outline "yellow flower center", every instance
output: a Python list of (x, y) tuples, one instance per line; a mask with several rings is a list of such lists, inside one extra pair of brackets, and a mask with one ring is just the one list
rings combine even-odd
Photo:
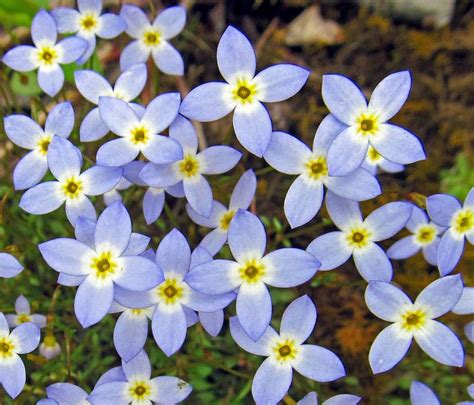
[(370, 163), (371, 163), (374, 165), (378, 163), (383, 159), (381, 155), (371, 146), (369, 146), (367, 154), (367, 157)]
[(47, 155), (48, 149), (51, 142), (51, 136), (46, 136), (42, 138), (37, 142), (37, 149), (43, 156)]
[(133, 144), (137, 145), (141, 144), (145, 144), (148, 142), (149, 138), (149, 131), (146, 127), (142, 126), (134, 128), (131, 132), (131, 140)]
[(416, 238), (417, 242), (423, 245), (427, 245), (431, 243), (435, 238), (437, 233), (436, 228), (432, 225), (424, 225), (419, 228), (416, 233)]
[(379, 127), (379, 123), (376, 114), (371, 114), (363, 113), (356, 119), (356, 123), (357, 133), (364, 135), (373, 135), (378, 131)]
[(106, 251), (101, 253), (101, 254), (92, 259), (91, 267), (95, 273), (96, 277), (103, 280), (111, 276), (116, 272), (118, 265), (114, 262), (112, 258), (112, 254), (110, 251)]
[(252, 284), (256, 283), (261, 280), (265, 273), (265, 268), (263, 264), (257, 260), (254, 259), (250, 260), (243, 266), (239, 270), (240, 276), (243, 281)]
[(225, 213), (221, 216), (219, 225), (222, 230), (228, 230), (230, 223), (233, 218), (235, 214), (235, 211), (232, 210)]
[(313, 180), (318, 180), (328, 175), (328, 170), (326, 160), (323, 156), (312, 157), (308, 162), (304, 163), (307, 170), (308, 176)]
[(144, 309), (132, 309), (131, 311), (133, 315), (137, 316), (142, 314), (143, 310)]
[(198, 174), (199, 168), (200, 167), (198, 159), (195, 156), (191, 155), (186, 155), (183, 160), (179, 163), (179, 170), (182, 175), (187, 178), (193, 177)]
[(161, 34), (158, 32), (154, 30), (149, 30), (151, 31), (146, 31), (143, 35), (143, 41), (147, 46), (151, 47), (155, 47), (160, 44), (161, 40)]
[(83, 188), (83, 184), (82, 183), (79, 179), (75, 177), (71, 177), (64, 182), (62, 186), (64, 195), (69, 199), (75, 199), (79, 197), (81, 193)]
[(21, 324), (24, 323), (32, 321), (30, 315), (25, 313), (20, 313), (16, 318), (16, 320), (17, 324)]
[(144, 381), (139, 381), (130, 385), (129, 390), (130, 396), (135, 400), (141, 401), (145, 400), (149, 397), (151, 392), (151, 388), (150, 384)]
[(273, 351), (275, 357), (278, 362), (283, 363), (295, 359), (298, 351), (293, 340), (284, 340), (279, 342), (274, 346)]
[(37, 52), (38, 62), (39, 60), (40, 65), (47, 66), (51, 66), (56, 63), (57, 63), (58, 57), (58, 53), (56, 49), (52, 46), (44, 46), (40, 48), (39, 48)]
[(98, 20), (96, 16), (91, 14), (88, 14), (83, 16), (80, 20), (80, 26), (83, 30), (87, 32), (91, 32), (96, 28), (98, 24)]
[(410, 331), (421, 329), (425, 325), (426, 321), (426, 315), (424, 311), (417, 309), (419, 310), (410, 310), (402, 315), (402, 325), (403, 329)]
[(0, 339), (0, 359), (7, 359), (11, 357), (14, 353), (14, 345), (12, 341), (9, 337), (3, 337), (1, 338)]
[(452, 225), (455, 231), (459, 234), (464, 234), (470, 231), (474, 228), (474, 211), (469, 208), (465, 208), (457, 213), (453, 218)]
[(239, 79), (236, 84), (232, 90), (232, 96), (234, 100), (243, 104), (249, 104), (253, 102), (257, 91), (257, 86), (253, 83), (248, 80), (244, 79)]
[(49, 335), (45, 337), (43, 343), (44, 341), (44, 345), (48, 347), (55, 347), (57, 343), (57, 342), (53, 335)]
[(349, 245), (353, 248), (358, 248), (358, 249), (366, 247), (370, 241), (370, 232), (366, 229), (362, 227), (356, 227), (358, 228), (353, 228), (350, 232), (346, 234), (346, 239)]
[(158, 286), (158, 296), (165, 304), (170, 305), (177, 303), (183, 297), (184, 293), (184, 288), (182, 283), (175, 278), (170, 278), (165, 280), (162, 284)]

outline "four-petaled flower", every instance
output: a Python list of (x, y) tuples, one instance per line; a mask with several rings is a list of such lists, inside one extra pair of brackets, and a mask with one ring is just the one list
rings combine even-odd
[(392, 279), (392, 265), (381, 247), (375, 243), (389, 238), (394, 235), (404, 227), (408, 221), (412, 211), (413, 205), (406, 202), (395, 202), (389, 203), (375, 210), (363, 220), (362, 215), (357, 202), (342, 198), (329, 191), (326, 196), (326, 207), (330, 217), (340, 231), (330, 232), (318, 237), (311, 242), (307, 250), (321, 261), (321, 270), (331, 270), (343, 264), (353, 255), (356, 268), (362, 277), (367, 281), (375, 280), (388, 281)]
[(379, 281), (371, 281), (366, 289), (365, 298), (366, 304), (371, 312), (378, 317), (393, 324), (384, 329), (375, 339), (370, 349), (369, 356), (370, 366), (375, 374), (390, 370), (404, 357), (414, 339), (425, 353), (438, 362), (447, 365), (461, 367), (464, 363), (464, 351), (461, 343), (455, 334), (447, 327), (434, 319), (439, 317), (452, 309), (461, 297), (463, 286), (460, 274), (441, 278), (434, 281), (421, 291), (414, 303), (404, 292), (390, 283)]
[(34, 323), (41, 328), (44, 328), (46, 325), (46, 316), (39, 314), (31, 314), (31, 310), (30, 305), (27, 299), (22, 295), (17, 297), (15, 304), (15, 310), (16, 314), (9, 314), (5, 315), (9, 326), (12, 328), (20, 325), (24, 323), (30, 322)]
[(40, 10), (36, 15), (33, 20), (31, 28), (31, 34), (34, 46), (28, 45), (21, 45), (14, 48), (6, 53), (2, 60), (5, 64), (14, 70), (22, 72), (32, 71), (38, 68), (38, 83), (40, 88), (49, 96), (53, 97), (62, 89), (64, 82), (64, 73), (59, 64), (68, 64), (77, 61), (84, 53), (88, 46), (87, 41), (81, 38), (75, 37), (68, 37), (63, 39), (57, 43), (57, 26), (52, 16), (44, 10)]
[(411, 87), (411, 77), (409, 71), (401, 71), (390, 75), (383, 79), (374, 90), (368, 104), (363, 93), (357, 85), (345, 76), (334, 74), (323, 76), (322, 91), (323, 100), (332, 114), (344, 124), (344, 128), (331, 145), (328, 152), (328, 167), (329, 173), (335, 176), (341, 176), (350, 173), (361, 165), (366, 157), (369, 145), (384, 158), (393, 163), (406, 164), (425, 159), (423, 147), (417, 137), (405, 129), (386, 122), (398, 112), (407, 98)]
[(75, 239), (61, 238), (48, 241), (39, 245), (40, 252), (47, 263), (56, 271), (73, 276), (85, 276), (80, 282), (76, 295), (74, 304), (76, 316), (83, 327), (88, 327), (98, 322), (106, 315), (110, 308), (113, 300), (114, 288), (118, 286), (135, 291), (144, 291), (154, 287), (163, 280), (163, 275), (157, 264), (141, 256), (124, 254), (129, 245), (131, 238), (131, 221), (128, 212), (121, 203), (117, 202), (106, 208), (99, 217), (94, 232), (94, 246), (92, 247)]
[(74, 124), (74, 113), (72, 105), (68, 102), (64, 102), (56, 105), (51, 111), (46, 118), (44, 130), (34, 121), (29, 117), (18, 114), (11, 115), (4, 118), (4, 126), (6, 134), (13, 143), (21, 147), (31, 151), (18, 161), (13, 173), (13, 179), (15, 190), (23, 190), (32, 187), (40, 182), (45, 175), (48, 169), (48, 163), (47, 156), (50, 143), (54, 135), (64, 138), (68, 138), (73, 130)]
[(276, 102), (285, 100), (296, 94), (303, 87), (310, 73), (307, 69), (291, 64), (278, 64), (267, 68), (255, 75), (256, 65), (255, 52), (250, 42), (245, 35), (230, 25), (221, 37), (217, 50), (217, 60), (219, 71), (227, 82), (212, 82), (201, 85), (191, 91), (184, 99), (179, 112), (189, 118), (201, 121), (212, 121), (222, 118), (235, 109), (233, 117), (233, 126), (239, 142), (250, 152), (260, 157), (264, 154), (271, 140), (272, 126), (270, 115), (262, 102)]
[(306, 224), (316, 215), (320, 208), (324, 197), (324, 186), (341, 197), (357, 201), (368, 200), (380, 194), (381, 189), (377, 179), (366, 170), (359, 168), (347, 175), (337, 177), (329, 175), (327, 165), (327, 151), (334, 139), (341, 130), (342, 124), (329, 114), (321, 123), (315, 135), (312, 150), (296, 138), (283, 132), (273, 132), (270, 144), (264, 155), (264, 159), (277, 170), (284, 173), (298, 176), (289, 189), (285, 198), (284, 207), (285, 214), (292, 228)]
[(438, 194), (428, 197), (426, 203), (428, 214), (433, 222), (440, 226), (448, 228), (443, 235), (438, 247), (437, 260), (438, 266), (441, 276), (448, 274), (453, 270), (461, 258), (466, 238), (470, 244), (474, 244), (474, 188), (471, 188), (462, 206), (456, 198), (449, 195)]
[(81, 152), (68, 140), (54, 135), (48, 150), (47, 159), (50, 170), (57, 181), (48, 181), (37, 185), (26, 191), (20, 201), (19, 206), (27, 212), (38, 215), (49, 213), (55, 210), (65, 203), (67, 217), (73, 227), (80, 216), (96, 220), (96, 211), (88, 196), (100, 195), (112, 189), (120, 180), (122, 173), (122, 168), (100, 166), (96, 165), (81, 173), (82, 159)]
[(228, 235), (228, 241), (230, 249), (236, 261), (218, 259), (207, 262), (195, 267), (187, 277), (188, 282), (191, 287), (205, 294), (221, 294), (231, 292), (238, 288), (236, 307), (238, 319), (245, 331), (255, 340), (263, 334), (270, 322), (272, 313), (272, 305), (271, 298), (267, 285), (282, 288), (292, 287), (305, 283), (315, 274), (321, 264), (315, 257), (301, 249), (293, 248), (283, 248), (264, 255), (266, 246), (266, 235), (264, 227), (260, 220), (254, 215), (246, 211), (239, 209), (231, 222)]
[(184, 8), (179, 6), (171, 7), (164, 9), (155, 19), (151, 25), (146, 15), (140, 8), (130, 5), (124, 5), (121, 10), (120, 14), (127, 23), (126, 33), (135, 40), (126, 46), (122, 52), (120, 58), (120, 66), (123, 71), (136, 63), (145, 63), (151, 54), (155, 64), (162, 72), (172, 75), (183, 75), (184, 71), (184, 63), (180, 54), (168, 41), (177, 35), (183, 30), (186, 20), (186, 12)]
[(316, 345), (304, 344), (312, 333), (316, 322), (317, 314), (316, 307), (307, 295), (295, 299), (283, 312), (279, 335), (272, 326), (267, 326), (260, 338), (255, 341), (246, 332), (236, 316), (230, 319), (230, 328), (232, 336), (236, 343), (249, 353), (267, 357), (257, 370), (253, 380), (252, 389), (252, 394), (257, 405), (264, 404), (276, 404), (282, 399), (289, 389), (293, 378), (293, 369), (302, 375), (315, 381), (324, 382), (334, 381), (346, 375), (344, 367), (339, 357), (329, 350)]
[(181, 145), (184, 155), (183, 159), (166, 165), (158, 165), (150, 162), (141, 172), (140, 177), (148, 184), (156, 188), (170, 187), (182, 182), (186, 198), (192, 208), (201, 216), (210, 217), (213, 201), (212, 189), (203, 175), (221, 174), (230, 170), (238, 163), (242, 154), (238, 151), (228, 146), (212, 146), (203, 150), (198, 153), (198, 139), (196, 131), (191, 122), (182, 116), (178, 116), (170, 126), (170, 138), (175, 140)]
[(101, 15), (103, 4), (102, 0), (77, 0), (79, 11), (73, 9), (60, 7), (53, 10), (51, 13), (57, 25), (58, 33), (73, 33), (87, 41), (88, 45), (87, 49), (81, 57), (77, 61), (78, 65), (86, 62), (94, 52), (96, 44), (96, 36), (107, 39), (115, 38), (119, 35), (126, 29), (127, 25), (124, 19), (120, 16), (109, 13)]

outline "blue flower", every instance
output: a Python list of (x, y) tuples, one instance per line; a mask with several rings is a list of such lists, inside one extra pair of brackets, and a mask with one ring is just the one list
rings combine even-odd
[(29, 213), (39, 215), (48, 213), (55, 210), (65, 203), (67, 217), (73, 227), (80, 216), (96, 220), (96, 211), (88, 196), (100, 195), (112, 189), (120, 180), (123, 169), (100, 166), (94, 166), (88, 169), (81, 174), (82, 158), (80, 151), (70, 142), (62, 137), (54, 136), (47, 153), (48, 165), (57, 181), (48, 181), (37, 185), (26, 191), (20, 201), (19, 206)]
[[(327, 399), (323, 403), (322, 401), (322, 405), (355, 405), (360, 402), (361, 398), (357, 396), (349, 394), (340, 394)], [(295, 404), (299, 405), (318, 405), (318, 397), (315, 392), (311, 392), (306, 395), (300, 400)]]
[(78, 65), (86, 62), (93, 53), (96, 45), (96, 36), (107, 39), (115, 38), (119, 35), (126, 29), (127, 25), (124, 19), (120, 16), (109, 13), (101, 15), (103, 4), (102, 0), (77, 0), (79, 11), (68, 8), (56, 8), (51, 13), (57, 25), (58, 33), (73, 33), (87, 41), (88, 47), (86, 51), (77, 61)]
[[(182, 233), (174, 229), (163, 238), (156, 252), (156, 262), (164, 273), (164, 279), (161, 283), (151, 290), (139, 293), (117, 289), (115, 293), (115, 299), (119, 304), (132, 309), (139, 309), (155, 307), (152, 318), (152, 331), (156, 342), (166, 355), (170, 356), (180, 349), (185, 339), (189, 325), (197, 322), (198, 318), (193, 311), (212, 312), (219, 310), (227, 306), (235, 297), (234, 293), (229, 292), (218, 295), (206, 295), (194, 290), (189, 286), (188, 279), (194, 272), (190, 270), (192, 263), (192, 257), (190, 248), (186, 239)], [(126, 336), (121, 339), (125, 340)]]
[(191, 287), (204, 294), (221, 294), (231, 292), (238, 288), (236, 307), (238, 319), (245, 331), (256, 341), (263, 334), (270, 322), (272, 313), (271, 297), (267, 285), (282, 288), (294, 287), (306, 282), (316, 273), (320, 264), (317, 259), (310, 254), (300, 249), (294, 248), (283, 248), (264, 255), (266, 246), (266, 235), (264, 227), (260, 220), (251, 213), (239, 209), (232, 220), (229, 228), (228, 241), (230, 249), (236, 261), (226, 260), (213, 260), (196, 266), (187, 277), (188, 282)]
[(75, 299), (75, 313), (82, 326), (87, 327), (99, 322), (108, 312), (112, 303), (114, 290), (117, 286), (136, 291), (143, 291), (154, 287), (163, 280), (163, 274), (155, 263), (143, 257), (125, 253), (130, 244), (131, 238), (131, 222), (129, 214), (123, 205), (118, 202), (106, 208), (99, 217), (94, 232), (94, 246), (92, 247), (75, 239), (60, 238), (43, 243), (39, 245), (40, 252), (45, 260), (54, 270), (72, 276), (86, 276), (80, 282)]
[(414, 303), (403, 291), (389, 283), (378, 281), (369, 282), (365, 295), (365, 301), (370, 311), (379, 318), (392, 323), (377, 336), (372, 345), (369, 354), (369, 362), (372, 369), (375, 374), (390, 370), (404, 357), (414, 338), (423, 351), (436, 361), (446, 365), (461, 367), (464, 363), (464, 351), (461, 343), (455, 334), (447, 327), (434, 319), (448, 312), (455, 306), (462, 294), (463, 284), (460, 274), (441, 278), (434, 281), (421, 291)]
[(21, 147), (31, 151), (18, 162), (13, 173), (13, 179), (15, 190), (22, 190), (27, 189), (39, 183), (44, 177), (48, 169), (47, 155), (48, 149), (54, 135), (64, 138), (68, 138), (73, 130), (74, 124), (74, 113), (72, 105), (68, 102), (64, 102), (56, 105), (47, 116), (44, 130), (34, 121), (30, 118), (23, 115), (16, 114), (8, 116), (4, 118), (4, 126), (6, 134), (13, 143)]
[(414, 206), (410, 219), (405, 227), (413, 234), (403, 238), (395, 243), (387, 250), (387, 254), (390, 259), (405, 259), (414, 255), (421, 250), (427, 262), (435, 266), (437, 265), (437, 255), (440, 239), (440, 235), (444, 232), (445, 228), (441, 227), (430, 221), (424, 210)]
[(254, 49), (246, 36), (230, 25), (221, 37), (217, 50), (217, 59), (218, 67), (226, 82), (212, 82), (201, 85), (191, 91), (184, 99), (180, 109), (180, 113), (192, 119), (200, 121), (212, 121), (222, 118), (235, 109), (233, 117), (233, 126), (239, 142), (250, 152), (260, 157), (264, 154), (271, 140), (272, 124), (270, 116), (266, 108), (262, 102), (276, 102), (285, 100), (296, 94), (304, 85), (310, 73), (307, 69), (291, 64), (278, 64), (267, 68), (255, 75), (256, 61)]
[(26, 45), (21, 45), (14, 48), (6, 53), (2, 60), (5, 64), (14, 70), (22, 72), (32, 71), (38, 68), (38, 83), (40, 88), (49, 96), (54, 97), (64, 85), (64, 73), (59, 64), (68, 64), (76, 61), (83, 55), (87, 48), (88, 44), (83, 38), (71, 37), (65, 38), (57, 43), (57, 27), (53, 17), (44, 10), (40, 10), (33, 19), (31, 31), (34, 46)]
[(410, 400), (412, 405), (442, 405), (437, 396), (431, 388), (424, 384), (420, 382), (416, 381), (412, 381), (410, 388)]
[(39, 314), (31, 314), (30, 306), (28, 300), (22, 295), (17, 297), (15, 304), (15, 310), (16, 314), (9, 314), (5, 315), (10, 328), (29, 322), (35, 323), (38, 327), (43, 328), (46, 326), (46, 316)]
[(202, 226), (214, 229), (205, 236), (199, 245), (207, 250), (210, 254), (215, 255), (227, 241), (230, 223), (238, 209), (247, 210), (253, 200), (255, 193), (257, 184), (257, 180), (254, 172), (250, 169), (243, 174), (235, 186), (231, 195), (228, 208), (216, 200), (213, 201), (211, 213), (209, 219), (199, 214), (188, 204), (186, 206), (187, 213), (194, 222)]
[(428, 197), (426, 202), (428, 214), (433, 222), (440, 226), (448, 228), (443, 235), (439, 244), (437, 258), (438, 266), (441, 276), (448, 274), (453, 270), (461, 258), (464, 249), (465, 237), (470, 244), (474, 244), (474, 188), (471, 189), (462, 206), (456, 198), (449, 195), (438, 194)]
[(377, 174), (378, 169), (388, 173), (398, 173), (404, 171), (405, 168), (403, 164), (394, 163), (386, 159), (377, 152), (370, 144), (367, 151), (367, 155), (361, 166), (363, 168), (367, 170), (374, 175)]
[(368, 104), (363, 93), (355, 83), (345, 76), (333, 74), (323, 76), (322, 91), (323, 100), (332, 114), (343, 123), (345, 127), (331, 145), (328, 152), (328, 167), (329, 173), (335, 176), (341, 176), (350, 173), (361, 165), (366, 157), (369, 145), (384, 158), (393, 163), (406, 164), (425, 159), (423, 147), (418, 138), (405, 129), (395, 125), (387, 123), (400, 109), (407, 98), (411, 87), (411, 77), (409, 71), (401, 71), (390, 75), (383, 79), (374, 90)]
[(29, 353), (35, 349), (38, 345), (40, 340), (40, 329), (36, 324), (29, 322), (21, 325), (10, 331), (7, 321), (3, 313), (0, 313), (0, 382), (7, 393), (12, 398), (17, 397), (23, 389), (26, 379), (25, 367), (19, 355)]
[(323, 382), (333, 381), (346, 375), (344, 367), (337, 355), (325, 348), (314, 345), (304, 344), (313, 331), (316, 321), (317, 313), (314, 305), (307, 295), (298, 298), (288, 305), (283, 314), (279, 334), (271, 326), (267, 326), (262, 336), (256, 342), (248, 335), (236, 316), (230, 319), (230, 326), (231, 334), (236, 343), (249, 353), (267, 357), (257, 370), (253, 380), (252, 389), (253, 398), (257, 404), (277, 404), (284, 396), (290, 387), (293, 376), (293, 369), (305, 377), (316, 381)]
[(187, 398), (192, 391), (192, 387), (184, 381), (176, 377), (166, 376), (162, 376), (151, 378), (151, 365), (147, 354), (142, 350), (136, 357), (129, 362), (122, 361), (122, 368), (126, 377), (126, 381), (120, 381), (108, 382), (96, 387), (88, 398), (88, 400), (92, 405), (115, 404), (159, 403), (162, 404), (175, 404), (180, 402)]
[(211, 175), (224, 173), (230, 170), (238, 163), (242, 154), (238, 151), (228, 146), (212, 146), (197, 153), (198, 139), (196, 131), (191, 122), (182, 116), (178, 116), (170, 126), (170, 138), (176, 140), (182, 147), (184, 154), (183, 159), (166, 165), (158, 165), (150, 163), (141, 171), (140, 176), (146, 183), (156, 188), (170, 187), (182, 182), (186, 198), (192, 208), (199, 214), (206, 218), (210, 216), (213, 204), (212, 189), (203, 175)]
[(273, 132), (270, 144), (264, 155), (264, 159), (277, 170), (284, 173), (298, 176), (288, 190), (284, 204), (284, 212), (292, 228), (303, 225), (312, 220), (321, 207), (324, 195), (324, 186), (341, 197), (358, 201), (368, 200), (380, 194), (381, 189), (377, 179), (364, 169), (359, 168), (347, 175), (336, 177), (329, 175), (327, 167), (327, 151), (335, 137), (339, 134), (342, 124), (329, 114), (322, 122), (315, 135), (312, 150), (296, 138), (283, 132)]
[(165, 93), (158, 96), (151, 101), (142, 115), (137, 114), (135, 110), (126, 102), (115, 97), (99, 97), (99, 111), (101, 119), (113, 133), (121, 137), (103, 144), (97, 152), (97, 162), (102, 165), (109, 166), (122, 166), (134, 160), (141, 151), (148, 160), (158, 164), (167, 164), (183, 159), (183, 152), (179, 143), (175, 140), (159, 134), (171, 124), (177, 116), (180, 103), (180, 94), (176, 93)]
[(11, 278), (16, 276), (22, 272), (24, 267), (13, 255), (4, 252), (0, 252), (0, 277), (7, 278)]
[[(145, 86), (147, 78), (147, 72), (145, 64), (137, 64), (128, 69), (121, 74), (116, 81), (113, 88), (102, 76), (91, 70), (83, 70), (74, 72), (76, 86), (78, 90), (87, 100), (96, 105), (98, 105), (100, 97), (105, 96), (115, 97), (129, 103), (138, 116), (142, 117), (145, 110), (141, 105), (130, 102), (139, 96)], [(84, 118), (80, 127), (80, 140), (84, 142), (89, 142), (99, 140), (109, 132), (109, 128), (102, 120), (99, 113), (99, 109), (95, 107)]]
[(357, 202), (342, 198), (329, 191), (326, 196), (326, 207), (330, 217), (340, 231), (330, 232), (318, 237), (311, 242), (307, 250), (321, 261), (321, 270), (332, 270), (343, 264), (353, 255), (356, 268), (362, 277), (367, 281), (377, 280), (388, 281), (392, 279), (392, 266), (384, 251), (376, 242), (387, 239), (394, 235), (406, 225), (411, 215), (413, 205), (406, 202), (391, 202), (375, 210), (364, 220)]
[(156, 17), (151, 25), (146, 15), (140, 8), (130, 5), (124, 5), (121, 10), (120, 14), (124, 19), (128, 26), (125, 33), (136, 40), (126, 46), (121, 54), (120, 61), (120, 68), (124, 70), (135, 64), (146, 62), (151, 54), (156, 66), (164, 73), (172, 75), (183, 75), (184, 71), (184, 63), (180, 54), (168, 41), (177, 35), (183, 30), (186, 20), (186, 12), (184, 8), (179, 6), (166, 8)]

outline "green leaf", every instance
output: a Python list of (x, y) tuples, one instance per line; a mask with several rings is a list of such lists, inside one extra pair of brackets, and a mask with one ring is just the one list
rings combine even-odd
[(11, 88), (14, 93), (23, 96), (35, 96), (41, 94), (41, 90), (38, 85), (37, 80), (37, 73), (34, 71), (30, 72), (26, 72), (22, 73), (18, 72), (14, 72), (11, 78), (10, 83)]

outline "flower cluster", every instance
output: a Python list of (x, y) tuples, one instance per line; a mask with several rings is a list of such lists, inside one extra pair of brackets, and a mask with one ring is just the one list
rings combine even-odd
[[(293, 97), (305, 84), (311, 72), (293, 64), (276, 64), (256, 73), (256, 57), (252, 44), (239, 30), (229, 25), (217, 46), (217, 65), (224, 80), (199, 85), (183, 98), (178, 92), (158, 94), (145, 106), (137, 100), (145, 86), (151, 65), (144, 64), (151, 55), (156, 66), (166, 74), (183, 75), (184, 60), (168, 41), (182, 31), (187, 17), (184, 7), (166, 8), (150, 23), (145, 13), (136, 6), (123, 5), (120, 15), (102, 14), (102, 0), (78, 0), (78, 10), (63, 8), (39, 12), (33, 20), (31, 33), (34, 46), (22, 45), (11, 49), (3, 58), (4, 63), (18, 72), (38, 69), (38, 84), (52, 98), (63, 88), (64, 76), (60, 64), (87, 62), (94, 52), (97, 38), (111, 39), (124, 32), (133, 38), (120, 55), (121, 73), (113, 85), (93, 70), (75, 70), (76, 89), (93, 106), (79, 124), (80, 142), (99, 141), (110, 132), (117, 136), (99, 146), (93, 164), (69, 138), (75, 125), (73, 105), (67, 101), (56, 104), (47, 117), (43, 128), (31, 118), (17, 113), (4, 118), (5, 133), (13, 143), (30, 151), (18, 163), (12, 176), (16, 191), (24, 191), (19, 206), (32, 215), (48, 214), (64, 204), (66, 215), (75, 232), (75, 239), (61, 237), (38, 244), (44, 261), (58, 273), (58, 284), (77, 288), (74, 304), (75, 316), (84, 329), (94, 326), (110, 313), (119, 313), (112, 338), (122, 364), (103, 374), (90, 394), (74, 384), (58, 382), (46, 388), (47, 397), (37, 403), (44, 405), (73, 403), (110, 404), (179, 403), (189, 396), (193, 387), (175, 376), (152, 377), (152, 366), (145, 350), (150, 324), (155, 344), (167, 357), (177, 353), (185, 342), (188, 328), (199, 322), (212, 337), (219, 334), (235, 300), (235, 315), (229, 319), (231, 338), (245, 351), (265, 358), (253, 377), (252, 394), (256, 404), (276, 404), (285, 397), (292, 383), (293, 370), (312, 381), (330, 382), (347, 375), (339, 355), (318, 345), (304, 343), (312, 335), (317, 316), (316, 304), (306, 294), (289, 303), (281, 318), (279, 333), (272, 327), (272, 288), (284, 289), (304, 285), (320, 271), (336, 269), (352, 256), (357, 270), (367, 283), (365, 302), (375, 316), (391, 323), (375, 339), (368, 355), (373, 374), (389, 371), (405, 356), (413, 339), (428, 355), (439, 363), (459, 367), (464, 365), (464, 349), (456, 334), (436, 319), (449, 311), (460, 314), (472, 313), (472, 288), (464, 287), (461, 275), (450, 275), (462, 256), (465, 241), (474, 244), (474, 189), (462, 204), (452, 196), (439, 194), (428, 197), (424, 207), (408, 201), (390, 201), (363, 218), (359, 203), (383, 193), (377, 178), (377, 166), (388, 172), (402, 171), (406, 165), (426, 158), (421, 142), (410, 131), (388, 122), (403, 106), (412, 85), (409, 71), (395, 72), (379, 82), (368, 101), (356, 84), (346, 77), (333, 74), (323, 76), (322, 94), (329, 113), (318, 127), (311, 148), (289, 133), (273, 130), (272, 118), (265, 105)], [(210, 122), (232, 113), (235, 134), (242, 147), (283, 174), (297, 176), (286, 194), (283, 209), (291, 228), (303, 226), (316, 216), (323, 204), (337, 230), (316, 236), (306, 248), (288, 247), (268, 251), (266, 229), (252, 204), (259, 179), (250, 168), (241, 175), (226, 206), (215, 199), (207, 177), (231, 171), (241, 160), (242, 152), (225, 144), (199, 148), (198, 131), (191, 120)], [(13, 399), (22, 391), (26, 372), (18, 354), (29, 353), (39, 345), (41, 328), (46, 327), (45, 345), (57, 345), (44, 315), (32, 314), (26, 297), (18, 297), (14, 315), (0, 316), (0, 383)], [(143, 206), (146, 223), (153, 224), (161, 214), (166, 194), (187, 200), (187, 216), (198, 225), (212, 229), (193, 250), (178, 228), (162, 234), (160, 244), (149, 248), (150, 237), (132, 231), (132, 219), (118, 191), (134, 186), (146, 188)], [(407, 259), (421, 250), (428, 264), (439, 267), (440, 277), (422, 290), (414, 302), (394, 284), (391, 260)], [(0, 277), (15, 277), (24, 268), (13, 255), (0, 253)], [(413, 403), (436, 403), (435, 394), (420, 382), (412, 382), (411, 395)], [(356, 404), (361, 398), (346, 393), (326, 400), (324, 404)], [(385, 252), (379, 242), (390, 239), (406, 227), (411, 234), (397, 241)], [(317, 394), (311, 391), (297, 404), (318, 404)], [(93, 197), (102, 195), (107, 206), (98, 213)], [(226, 243), (233, 260), (216, 257)], [(473, 340), (473, 322), (465, 328), (469, 339)], [(57, 36), (64, 33), (74, 34), (58, 41)]]

